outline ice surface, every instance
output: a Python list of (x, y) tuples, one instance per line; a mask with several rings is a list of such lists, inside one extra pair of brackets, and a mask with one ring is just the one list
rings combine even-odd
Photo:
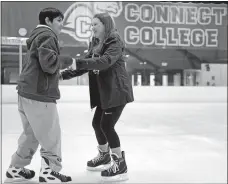
[[(227, 103), (139, 103), (135, 102), (127, 105), (116, 127), (120, 137), (122, 149), (126, 152), (126, 160), (128, 167), (129, 180), (124, 183), (227, 183)], [(82, 102), (78, 103), (57, 103), (62, 131), (63, 168), (61, 172), (68, 175), (71, 175), (73, 179), (72, 183), (100, 183), (100, 172), (94, 172), (86, 171), (86, 162), (98, 154), (96, 148), (97, 144), (91, 123), (94, 111), (91, 112), (88, 102)], [(5, 177), (5, 172), (9, 165), (12, 154), (16, 151), (17, 145), (17, 140), (22, 130), (20, 119), (16, 104), (2, 104), (2, 177), (3, 181)], [(35, 155), (31, 164), (27, 167), (33, 169), (38, 173), (33, 181), (38, 182), (38, 175), (40, 167), (40, 156), (38, 151)]]

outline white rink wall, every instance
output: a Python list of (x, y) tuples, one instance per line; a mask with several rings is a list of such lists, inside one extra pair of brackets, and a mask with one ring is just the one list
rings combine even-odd
[[(139, 87), (138, 85), (133, 88), (134, 92), (135, 102), (187, 102), (227, 102), (227, 87), (170, 87), (157, 87), (143, 86)], [(68, 103), (79, 102), (89, 102), (89, 90), (88, 86), (70, 86), (60, 85), (61, 98), (58, 102)], [(17, 103), (17, 94), (16, 85), (1, 85), (2, 91), (1, 89), (2, 97), (2, 104), (7, 103)]]

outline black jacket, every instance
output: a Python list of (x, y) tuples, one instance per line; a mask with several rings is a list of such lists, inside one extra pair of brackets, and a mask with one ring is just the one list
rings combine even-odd
[[(85, 59), (77, 59), (76, 66), (77, 64), (77, 70), (72, 71), (68, 70), (62, 72), (63, 79), (69, 79), (76, 76), (79, 76), (89, 71), (89, 80), (90, 96), (91, 108), (99, 106), (103, 109), (107, 109), (113, 107), (119, 106), (134, 101), (132, 86), (127, 72), (125, 67), (125, 63), (123, 54), (124, 50), (124, 46), (122, 42), (117, 33), (113, 32), (105, 41), (100, 51), (100, 57), (92, 57), (92, 49), (90, 48), (87, 54)], [(92, 70), (99, 70), (99, 74), (95, 74)]]
[(54, 102), (60, 98), (59, 86), (59, 70), (67, 67), (72, 64), (72, 58), (68, 56), (60, 56), (60, 51), (58, 43), (58, 39), (55, 33), (47, 26), (39, 26), (33, 30), (30, 37), (27, 41), (27, 47), (28, 51), (23, 61), (22, 71), (17, 82), (18, 84), (17, 86), (18, 94), (26, 98), (32, 99), (37, 101), (48, 102)]

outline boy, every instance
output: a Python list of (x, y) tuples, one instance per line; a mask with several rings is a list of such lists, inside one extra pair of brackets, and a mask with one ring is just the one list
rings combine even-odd
[(71, 177), (63, 175), (58, 172), (62, 169), (61, 160), (61, 132), (56, 104), (56, 100), (60, 98), (59, 86), (59, 70), (67, 67), (72, 64), (73, 60), (69, 57), (59, 56), (60, 52), (58, 42), (58, 36), (62, 28), (63, 14), (58, 9), (52, 8), (44, 8), (39, 15), (39, 20), (40, 24), (33, 30), (30, 37), (27, 41), (27, 54), (23, 62), (22, 71), (19, 78), (17, 87), (18, 93), (18, 109), (21, 117), (23, 128), (23, 132), (18, 141), (18, 150), (13, 154), (10, 166), (6, 173), (6, 178), (5, 182), (11, 182), (9, 183), (32, 179), (35, 175), (35, 171), (24, 168), (25, 166), (30, 164), (33, 156), (37, 150), (39, 143), (41, 146), (40, 154), (42, 158), (41, 163), (41, 168), (39, 178), (39, 182), (58, 183), (71, 181)]

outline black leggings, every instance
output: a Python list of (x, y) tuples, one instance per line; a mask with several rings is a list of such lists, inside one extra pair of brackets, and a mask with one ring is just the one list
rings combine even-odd
[(123, 109), (124, 109), (125, 105), (120, 106), (107, 109), (104, 110), (99, 107), (97, 107), (93, 118), (92, 125), (95, 131), (96, 137), (99, 145), (103, 145), (107, 143), (107, 141), (111, 149), (112, 148), (120, 147), (120, 141), (118, 136), (114, 128), (115, 125), (119, 118), (122, 113)]

